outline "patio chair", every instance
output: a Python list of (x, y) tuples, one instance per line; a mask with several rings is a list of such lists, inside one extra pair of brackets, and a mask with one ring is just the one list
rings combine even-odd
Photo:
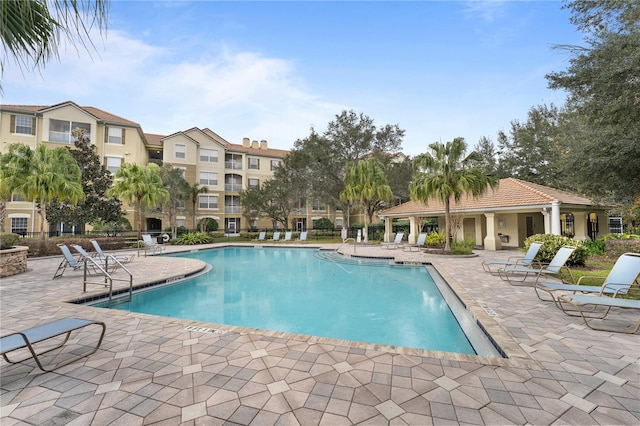
[(82, 257), (80, 254), (76, 259), (72, 254), (68, 247), (63, 244), (56, 244), (61, 250), (64, 256), (64, 258), (61, 262), (56, 270), (52, 279), (60, 278), (64, 273), (67, 267), (71, 267), (74, 271), (82, 268), (85, 264), (81, 261)]
[(307, 241), (307, 231), (302, 231), (299, 236), (297, 240), (297, 241), (304, 242), (302, 241)]
[[(579, 294), (568, 294), (559, 296), (560, 303), (569, 303), (574, 306), (579, 313), (586, 325), (590, 328), (596, 330), (634, 334), (640, 329), (640, 317), (635, 326), (629, 327), (622, 326), (620, 327), (611, 327), (602, 325), (597, 321), (606, 320), (611, 308), (628, 309), (634, 309), (640, 311), (640, 300), (634, 299), (627, 299), (604, 296), (598, 296)], [(586, 315), (582, 307), (590, 307), (585, 312), (592, 312), (599, 307), (604, 307), (605, 309), (601, 315), (597, 317)]]
[[(555, 292), (568, 292), (574, 294), (590, 294), (598, 296), (606, 296), (615, 297), (619, 295), (627, 294), (632, 285), (638, 282), (640, 274), (640, 253), (625, 253), (619, 257), (607, 277), (585, 275), (580, 277), (576, 285), (570, 284), (542, 282), (538, 282), (534, 287), (536, 294), (540, 300), (547, 301), (553, 301), (557, 307), (571, 315), (573, 311), (568, 312), (562, 304), (558, 297), (555, 297)], [(602, 286), (593, 286), (581, 285), (582, 279), (604, 279)], [(548, 293), (551, 299), (547, 299), (543, 298), (541, 292)]]
[(574, 247), (565, 246), (560, 248), (548, 265), (544, 265), (540, 268), (530, 268), (510, 266), (499, 268), (498, 271), (500, 278), (512, 285), (529, 285), (532, 283), (522, 283), (527, 279), (529, 275), (535, 276), (535, 280), (534, 285), (538, 282), (541, 276), (558, 275), (563, 271), (567, 271), (571, 280), (571, 283), (575, 284), (575, 279), (569, 268), (565, 264), (576, 248)]
[(403, 247), (404, 252), (405, 251), (413, 251), (414, 248), (418, 249), (416, 250), (418, 251), (425, 246), (425, 242), (427, 235), (426, 233), (420, 233), (417, 239), (415, 244), (410, 244)]
[(396, 248), (401, 244), (404, 233), (402, 232), (398, 232), (400, 233), (396, 233), (394, 240), (395, 241), (389, 242), (383, 242), (382, 245), (383, 248), (391, 249), (391, 248), (395, 249)]
[(118, 260), (119, 262), (124, 264), (133, 261), (135, 254), (127, 255), (105, 254), (99, 244), (96, 240), (90, 240), (93, 246), (96, 253), (96, 257), (100, 259), (104, 263), (109, 255), (110, 256)]
[(266, 237), (266, 231), (261, 231), (258, 236), (258, 238), (252, 240), (255, 241), (264, 241)]
[[(38, 326), (19, 332), (10, 333), (0, 338), (0, 353), (5, 360), (12, 364), (19, 363), (23, 363), (32, 357), (40, 370), (47, 372), (72, 363), (80, 359), (88, 356), (94, 353), (99, 349), (105, 334), (106, 326), (103, 322), (74, 318), (65, 318)], [(45, 368), (40, 359), (40, 355), (47, 353), (64, 346), (73, 331), (78, 330), (92, 325), (100, 325), (102, 329), (96, 345), (87, 353), (77, 355), (50, 368)], [(34, 345), (62, 335), (66, 335), (62, 342), (51, 348), (37, 352)], [(6, 354), (24, 348), (28, 349), (30, 356), (16, 361), (10, 360)]]
[(287, 231), (285, 234), (283, 241), (283, 242), (287, 242), (292, 240), (292, 233), (291, 231)]
[(156, 254), (161, 252), (164, 248), (164, 246), (152, 240), (151, 235), (147, 234), (142, 235), (143, 240), (139, 241), (140, 246), (144, 249), (145, 255), (146, 257), (148, 251), (152, 253), (152, 254)]
[(100, 274), (104, 274), (105, 270), (108, 274), (109, 273), (113, 272), (119, 268), (118, 264), (111, 256), (107, 257), (103, 260), (86, 252), (83, 247), (75, 244), (71, 246), (79, 253), (81, 257), (83, 262), (87, 264), (91, 269), (90, 274), (93, 275)]
[(486, 260), (482, 262), (483, 269), (493, 275), (497, 275), (498, 273), (497, 269), (493, 270), (490, 267), (504, 267), (508, 266), (519, 267), (535, 267), (540, 268), (543, 266), (535, 260), (535, 258), (539, 251), (543, 243), (539, 242), (532, 242), (524, 256), (512, 256), (506, 260)]
[(280, 241), (280, 231), (275, 231), (272, 237), (269, 241), (276, 242), (276, 241)]

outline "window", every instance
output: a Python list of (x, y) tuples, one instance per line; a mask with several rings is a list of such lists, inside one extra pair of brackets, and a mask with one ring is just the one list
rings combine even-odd
[(185, 219), (183, 218), (177, 218), (176, 221), (176, 226), (179, 227), (184, 227), (185, 225)]
[(316, 199), (316, 200), (313, 201), (312, 208), (313, 211), (325, 211), (326, 209), (326, 208), (325, 204), (321, 202), (322, 201)]
[(259, 179), (255, 178), (249, 178), (248, 181), (249, 188), (258, 188), (259, 186)]
[(58, 142), (71, 144), (75, 141), (75, 137), (73, 135), (73, 130), (80, 129), (84, 130), (84, 137), (90, 139), (91, 137), (91, 127), (89, 123), (73, 122), (53, 119), (49, 119), (49, 142)]
[(176, 159), (185, 159), (186, 157), (186, 145), (180, 144), (176, 144), (174, 148), (174, 154)]
[(11, 218), (11, 232), (14, 233), (21, 235), (25, 235), (27, 231), (27, 224), (28, 218), (26, 217), (15, 217)]
[(199, 208), (204, 209), (217, 209), (218, 207), (218, 196), (216, 195), (200, 195), (199, 198)]
[(18, 115), (12, 115), (11, 118), (12, 124), (11, 126), (13, 133), (20, 134), (31, 135), (35, 135), (35, 118), (30, 116)]
[(118, 171), (121, 166), (123, 159), (119, 157), (106, 157), (106, 165), (107, 169), (110, 173), (114, 174)]
[(205, 162), (217, 163), (218, 161), (218, 152), (217, 150), (207, 149), (201, 149), (200, 152), (200, 161)]
[(280, 165), (280, 161), (278, 160), (271, 160), (271, 171), (273, 171), (279, 167)]
[(110, 144), (124, 144), (124, 132), (122, 128), (116, 127), (108, 127), (108, 137), (107, 142)]
[(260, 162), (259, 158), (253, 158), (251, 157), (248, 159), (249, 163), (249, 169), (259, 169), (259, 166)]
[(214, 186), (218, 185), (218, 174), (215, 172), (200, 172), (199, 175), (199, 182), (201, 185), (210, 186)]
[(14, 202), (25, 202), (27, 201), (23, 194), (17, 192), (13, 192), (12, 195), (11, 201)]
[(186, 203), (184, 199), (177, 199), (176, 198), (175, 203), (176, 208), (180, 209), (184, 209), (186, 207)]

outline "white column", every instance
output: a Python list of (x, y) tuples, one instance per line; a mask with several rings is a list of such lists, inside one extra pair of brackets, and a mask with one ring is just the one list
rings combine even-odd
[(419, 232), (416, 221), (416, 217), (411, 217), (409, 218), (410, 228), (410, 232), (407, 241), (412, 244), (416, 244), (417, 235)]
[(552, 218), (551, 225), (551, 234), (556, 235), (561, 235), (560, 209), (560, 203), (557, 199), (552, 201), (552, 205), (551, 218)]
[(482, 216), (478, 214), (475, 218), (475, 240), (477, 245), (483, 244), (482, 231), (482, 224), (481, 226)]
[(392, 230), (392, 219), (391, 217), (387, 217), (386, 219), (385, 217), (385, 228), (384, 241), (386, 242), (393, 241), (391, 240)]
[(551, 233), (550, 226), (550, 219), (549, 214), (550, 214), (547, 208), (546, 207), (542, 209), (543, 220), (544, 228), (544, 234), (549, 234)]
[(487, 234), (484, 240), (484, 246), (485, 250), (501, 250), (501, 242), (496, 233), (495, 217), (495, 213), (485, 213), (486, 219), (486, 224)]

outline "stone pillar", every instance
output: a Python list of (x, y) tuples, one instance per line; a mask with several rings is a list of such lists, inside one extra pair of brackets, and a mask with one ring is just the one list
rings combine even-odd
[(501, 241), (496, 233), (495, 214), (493, 213), (485, 213), (487, 234), (484, 239), (484, 246), (485, 250), (501, 250)]
[(551, 219), (551, 234), (556, 235), (561, 235), (560, 209), (560, 203), (557, 199), (552, 202)]
[(409, 218), (410, 228), (410, 232), (408, 238), (408, 242), (411, 244), (415, 244), (419, 230), (416, 221), (416, 217), (413, 216)]
[(392, 233), (393, 235), (392, 228), (392, 218), (388, 217), (385, 220), (385, 225), (384, 242), (388, 242), (392, 241)]

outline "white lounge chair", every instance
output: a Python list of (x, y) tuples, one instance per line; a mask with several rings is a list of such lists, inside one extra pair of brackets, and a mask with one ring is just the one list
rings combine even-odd
[[(536, 294), (540, 300), (549, 301), (553, 301), (557, 307), (569, 314), (574, 311), (568, 312), (557, 297), (554, 296), (556, 292), (563, 293), (561, 292), (576, 294), (592, 294), (598, 296), (606, 296), (615, 297), (619, 295), (627, 294), (632, 285), (637, 282), (640, 275), (640, 253), (625, 253), (619, 257), (607, 277), (585, 275), (580, 277), (576, 285), (570, 284), (542, 282), (537, 282), (534, 287)], [(593, 286), (581, 285), (582, 279), (603, 279), (604, 283), (600, 286)], [(542, 293), (547, 293), (551, 299), (542, 298)]]
[(266, 231), (261, 231), (258, 236), (258, 238), (253, 240), (254, 241), (265, 241), (266, 237)]
[(543, 266), (535, 260), (535, 258), (539, 251), (543, 243), (539, 242), (532, 242), (524, 256), (511, 256), (506, 261), (498, 260), (487, 260), (482, 262), (483, 269), (488, 272), (494, 275), (498, 274), (497, 269), (492, 271), (491, 267), (505, 267), (509, 266), (518, 267), (533, 267), (540, 268)]
[(116, 271), (122, 264), (114, 259), (112, 256), (108, 256), (103, 259), (92, 255), (85, 251), (83, 247), (75, 244), (71, 246), (79, 253), (81, 257), (83, 262), (87, 264), (90, 269), (91, 274), (104, 274), (104, 272), (110, 273)]
[(292, 240), (292, 233), (291, 231), (287, 231), (285, 234), (283, 241), (283, 242), (287, 242)]
[(280, 241), (280, 236), (281, 232), (279, 231), (275, 231), (272, 237), (269, 241), (276, 242), (276, 241)]
[(64, 258), (61, 262), (56, 270), (52, 279), (60, 278), (64, 273), (67, 267), (71, 267), (74, 271), (82, 268), (85, 264), (81, 261), (82, 257), (80, 254), (76, 259), (72, 254), (68, 247), (63, 244), (56, 244), (61, 250), (64, 256)]
[(391, 248), (395, 249), (396, 248), (401, 244), (404, 233), (400, 232), (396, 234), (393, 242), (383, 242), (382, 245), (383, 248), (391, 249)]
[[(574, 306), (588, 327), (595, 330), (618, 332), (633, 334), (637, 332), (640, 328), (640, 315), (637, 323), (631, 327), (610, 327), (602, 325), (601, 320), (605, 320), (612, 308), (640, 310), (640, 300), (616, 298), (605, 296), (599, 296), (575, 294), (558, 296), (561, 303), (569, 303)], [(587, 307), (586, 312), (590, 313), (599, 307), (605, 307), (604, 311), (600, 316), (596, 317), (589, 315), (585, 315), (585, 307)]]
[[(103, 322), (74, 318), (64, 318), (25, 330), (8, 334), (0, 338), (0, 353), (5, 360), (12, 364), (19, 363), (23, 363), (32, 357), (39, 368), (43, 371), (47, 372), (72, 363), (80, 359), (95, 353), (101, 345), (106, 330), (106, 326)], [(41, 355), (62, 347), (68, 340), (72, 332), (93, 325), (98, 325), (103, 327), (97, 343), (88, 353), (77, 355), (50, 368), (45, 368), (42, 363), (39, 357)], [(40, 352), (37, 352), (33, 346), (39, 343), (62, 335), (66, 335), (61, 343)], [(10, 360), (7, 355), (10, 352), (26, 348), (28, 349), (30, 356), (16, 361)]]
[(413, 251), (414, 248), (418, 251), (425, 246), (425, 242), (427, 235), (426, 233), (420, 233), (417, 239), (415, 244), (410, 244), (403, 247), (404, 252), (405, 251)]
[(156, 254), (161, 252), (164, 248), (164, 246), (152, 240), (151, 235), (147, 234), (142, 235), (143, 240), (139, 241), (140, 248), (143, 248), (146, 256), (147, 252), (151, 252), (152, 254)]
[(90, 240), (93, 246), (96, 253), (96, 257), (100, 259), (104, 263), (109, 255), (110, 256), (116, 259), (123, 264), (131, 262), (135, 258), (134, 254), (128, 255), (107, 254), (103, 252), (102, 248), (96, 240)]
[(529, 275), (535, 276), (535, 281), (534, 286), (538, 282), (541, 276), (558, 275), (563, 271), (567, 271), (572, 283), (575, 284), (575, 279), (572, 274), (570, 269), (565, 265), (569, 258), (575, 250), (575, 247), (566, 246), (559, 249), (549, 264), (545, 265), (540, 268), (530, 268), (509, 266), (498, 269), (498, 273), (501, 278), (513, 285), (529, 285), (532, 283), (523, 283)]
[(299, 236), (297, 240), (301, 242), (306, 241), (307, 239), (307, 231), (302, 231)]

